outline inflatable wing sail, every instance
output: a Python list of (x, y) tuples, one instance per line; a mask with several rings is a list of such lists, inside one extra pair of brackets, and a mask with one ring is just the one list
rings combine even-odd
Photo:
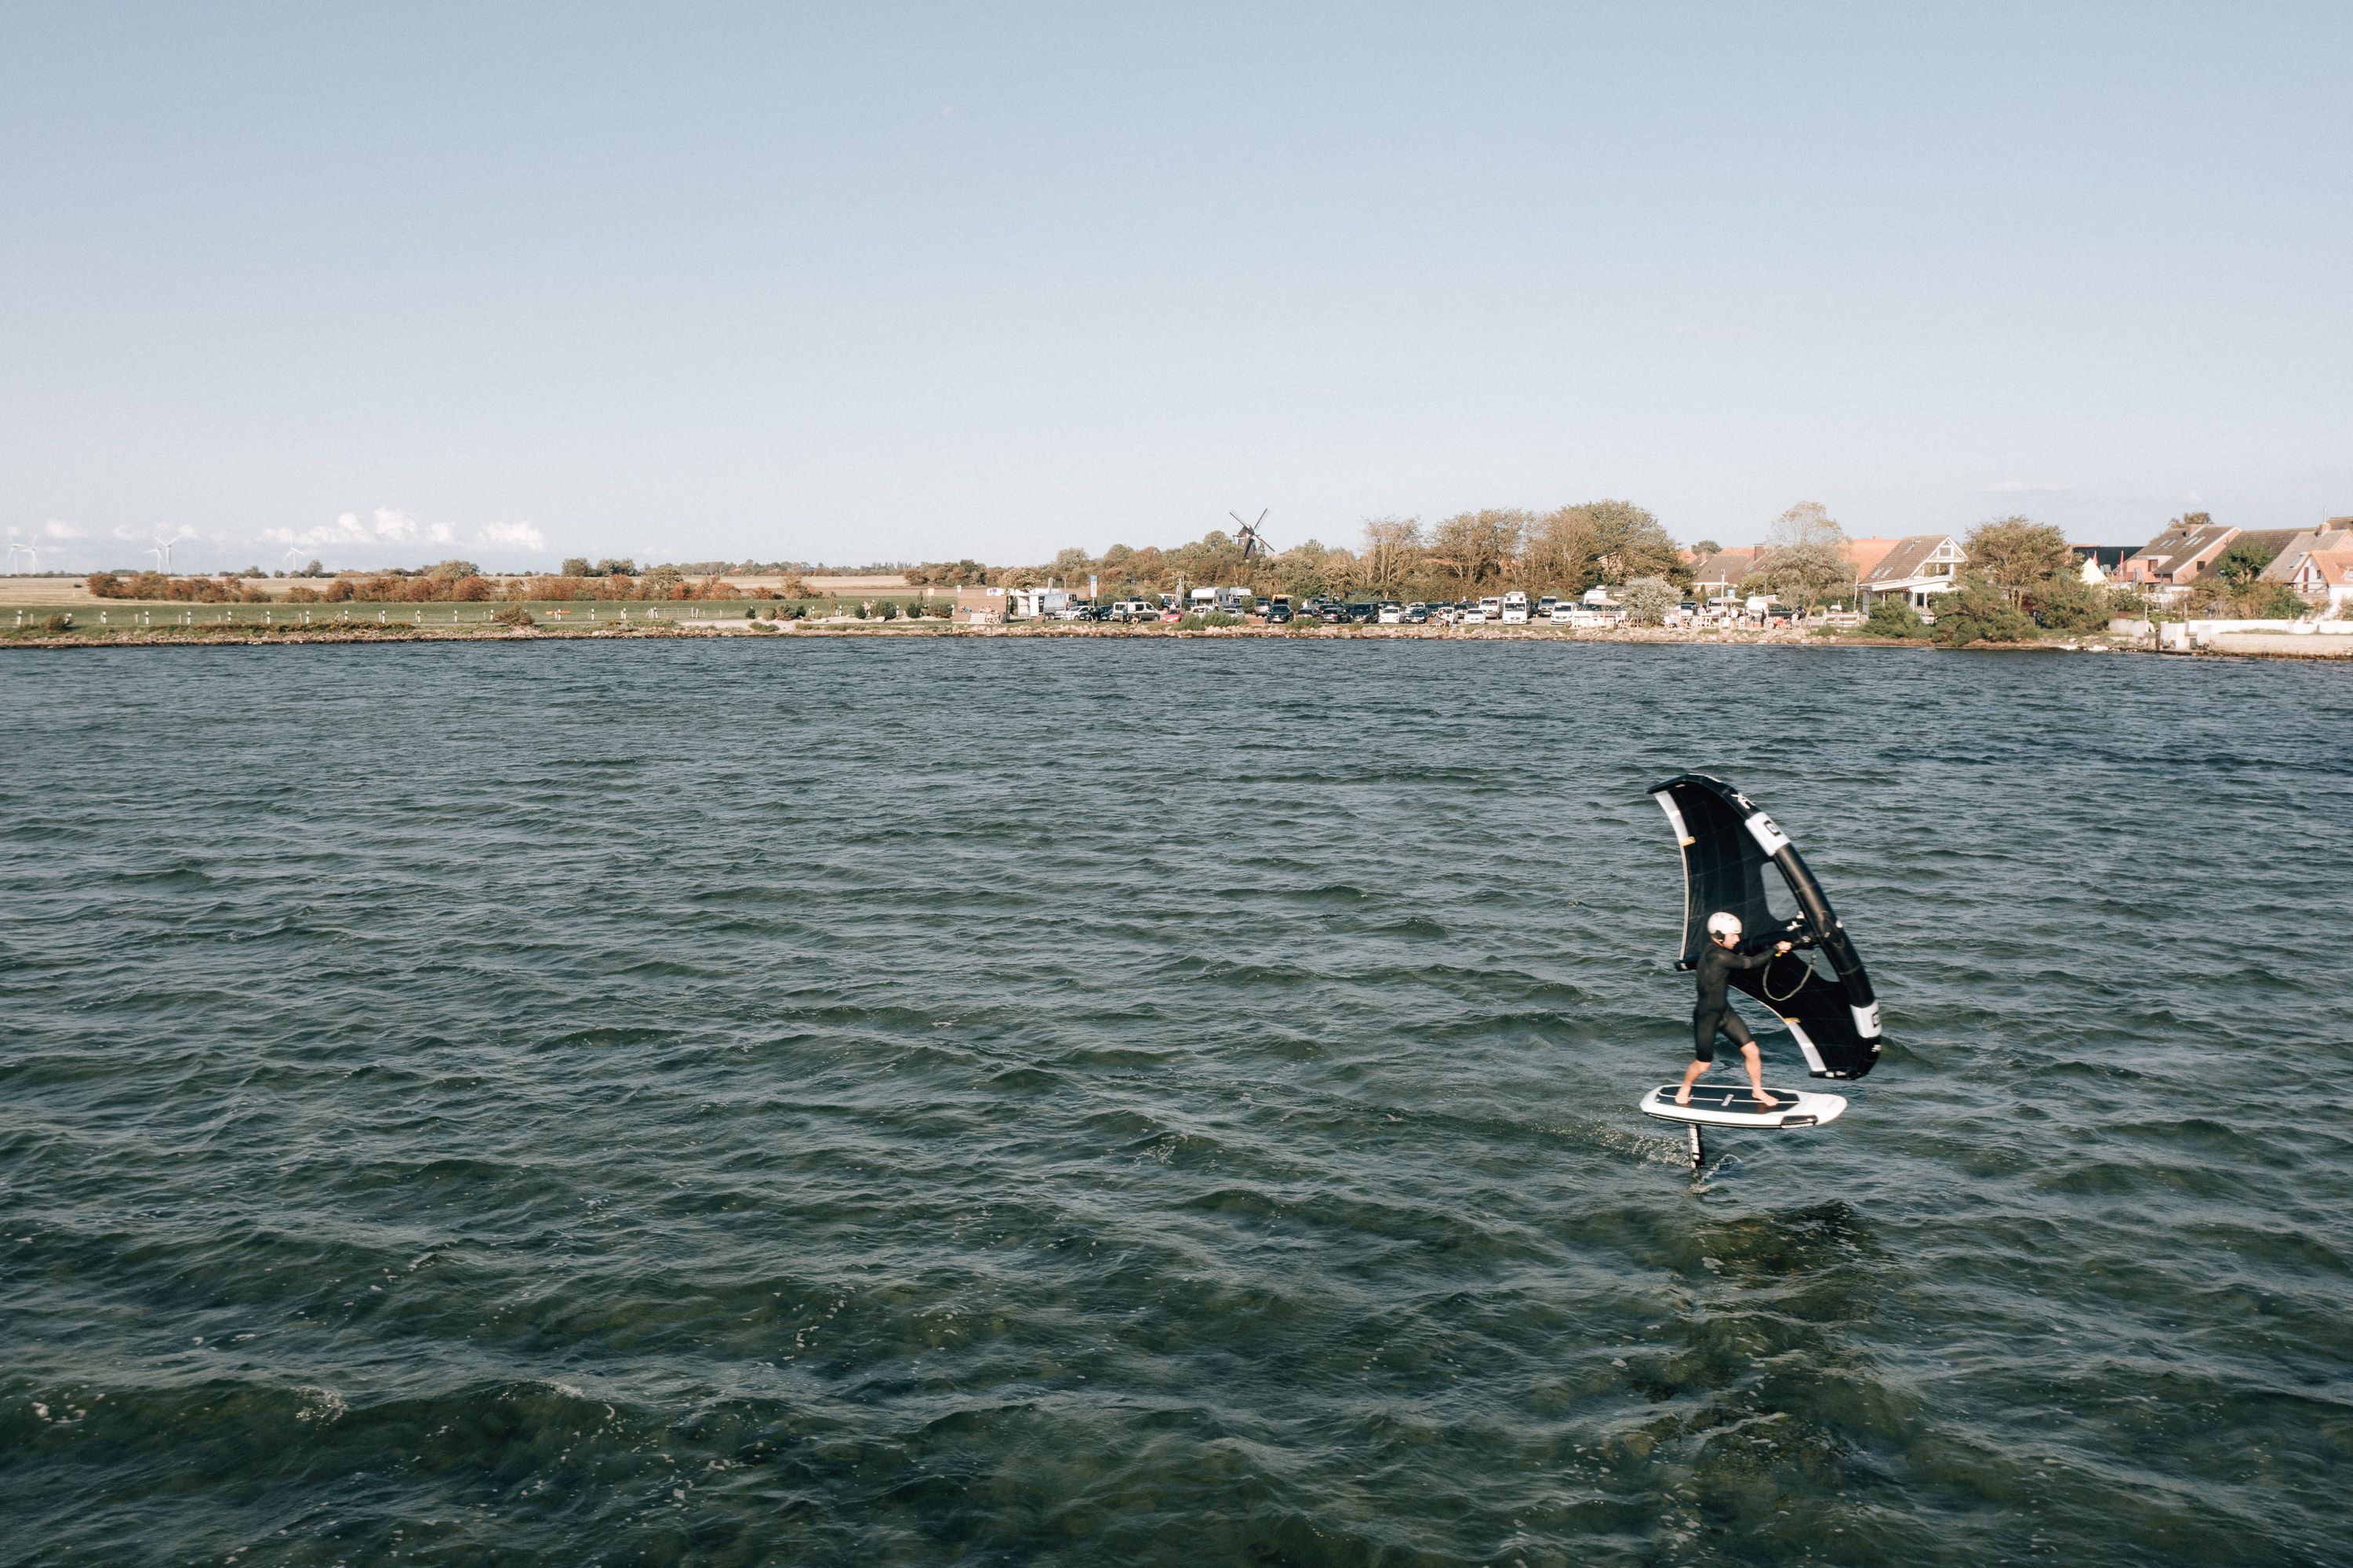
[[(1769, 817), (1741, 793), (1709, 775), (1686, 774), (1651, 788), (1681, 841), (1686, 898), (1680, 968), (1692, 968), (1704, 942), (1709, 915), (1726, 910), (1739, 917), (1751, 947), (1787, 936), (1803, 945), (1764, 968), (1733, 973), (1731, 984), (1769, 1007), (1784, 1021), (1817, 1077), (1856, 1079), (1871, 1071), (1882, 1049), (1879, 1011), (1869, 977), (1822, 890), (1794, 846)], [(1787, 922), (1768, 907), (1764, 872), (1769, 863), (1785, 881), (1801, 913)], [(1807, 957), (1807, 947), (1820, 953), (1830, 972)]]

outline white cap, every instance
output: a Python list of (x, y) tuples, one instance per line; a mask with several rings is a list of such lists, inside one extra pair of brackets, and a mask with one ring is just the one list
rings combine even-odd
[(1743, 923), (1737, 916), (1725, 910), (1710, 915), (1706, 924), (1706, 928), (1710, 935), (1737, 935), (1743, 930)]

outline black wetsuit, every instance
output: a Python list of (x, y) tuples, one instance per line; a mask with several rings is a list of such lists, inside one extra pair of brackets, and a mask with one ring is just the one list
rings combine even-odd
[(1754, 1044), (1753, 1035), (1728, 1003), (1726, 992), (1730, 974), (1736, 970), (1751, 970), (1767, 966), (1775, 955), (1770, 948), (1753, 954), (1725, 948), (1710, 938), (1694, 964), (1697, 991), (1694, 1018), (1694, 1060), (1712, 1064), (1715, 1041), (1719, 1032), (1740, 1046)]

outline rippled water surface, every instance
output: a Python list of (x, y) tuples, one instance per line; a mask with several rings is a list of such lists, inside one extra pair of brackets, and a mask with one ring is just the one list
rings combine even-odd
[[(29, 1563), (2342, 1563), (2353, 1560), (2353, 1145), (2339, 1108), (2353, 1074), (2353, 671), (2137, 658), (1469, 643), (773, 641), (21, 652), (0, 665), (0, 971), (8, 1026), (0, 1059), (0, 1562)], [(1644, 786), (1689, 767), (1735, 780), (1798, 837), (1874, 969), (1893, 1044), (1834, 1128), (1722, 1139), (1700, 1185), (1634, 1099), (1686, 1059), (1689, 982), (1668, 968), (1681, 899), (1674, 844)], [(1780, 1034), (1764, 1036), (1777, 1081), (1804, 1080)]]

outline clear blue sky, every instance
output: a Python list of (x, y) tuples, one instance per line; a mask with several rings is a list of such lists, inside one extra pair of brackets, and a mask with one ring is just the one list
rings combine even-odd
[(1905, 534), (2022, 510), (2089, 542), (2138, 542), (2184, 507), (2251, 526), (2307, 525), (2353, 502), (2353, 5), (1594, 6), (1015, 5), (124, 5), (16, 1), (0, 19), (0, 524), (65, 567), (131, 562), (153, 531), (185, 531), (181, 566), (278, 565), (290, 547), (343, 565), (591, 556), (1039, 559), (1063, 545), (1171, 543), (1266, 506), (1273, 542), (1353, 542), (1363, 517), (1626, 496), (1651, 506), (1680, 538), (1752, 539), (1792, 501), (1822, 500), (1853, 534)]

